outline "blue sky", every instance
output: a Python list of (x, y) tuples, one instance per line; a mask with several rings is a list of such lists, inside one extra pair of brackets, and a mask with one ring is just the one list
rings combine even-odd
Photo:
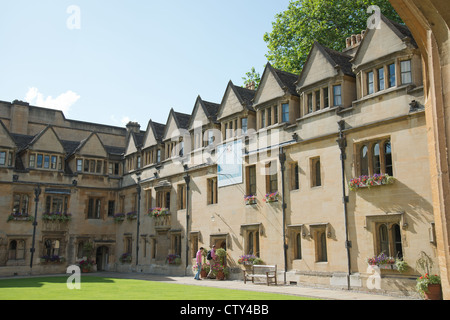
[[(263, 40), (263, 34), (270, 31), (276, 14), (286, 10), (290, 0), (231, 0), (223, 1), (211, 0), (183, 1), (179, 0), (163, 1), (50, 0), (17, 0), (1, 2), (0, 7), (0, 40), (3, 45), (0, 51), (0, 100), (11, 102), (16, 99), (30, 102), (35, 105), (62, 109), (67, 118), (119, 126), (123, 126), (127, 120), (138, 121), (144, 131), (149, 119), (165, 124), (171, 107), (183, 113), (191, 113), (198, 94), (205, 100), (220, 103), (229, 80), (238, 85), (243, 85), (242, 77), (254, 66), (261, 74), (266, 63), (267, 44)], [(69, 7), (74, 5), (80, 11), (68, 11)]]

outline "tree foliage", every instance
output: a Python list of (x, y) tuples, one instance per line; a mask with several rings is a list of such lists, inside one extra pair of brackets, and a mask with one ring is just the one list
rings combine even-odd
[(313, 43), (317, 41), (323, 45), (337, 51), (342, 51), (345, 47), (345, 39), (353, 34), (361, 33), (362, 30), (367, 30), (368, 20), (374, 12), (368, 12), (368, 8), (372, 5), (376, 5), (381, 9), (381, 13), (388, 18), (397, 22), (402, 22), (400, 18), (389, 2), (389, 0), (300, 0), (296, 1), (292, 0), (287, 10), (277, 15), (271, 32), (264, 35), (264, 40), (268, 45), (268, 52), (266, 56), (271, 64), (276, 68), (289, 72), (299, 74), (307, 58)]
[(247, 87), (247, 86), (252, 84), (253, 83), (256, 89), (258, 88), (260, 83), (261, 77), (260, 73), (256, 71), (255, 67), (252, 67), (251, 71), (247, 72), (244, 78), (243, 76), (242, 79), (244, 82), (244, 86), (242, 87)]

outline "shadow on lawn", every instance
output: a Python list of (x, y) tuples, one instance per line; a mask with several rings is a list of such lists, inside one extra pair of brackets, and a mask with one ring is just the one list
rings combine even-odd
[[(61, 276), (45, 277), (34, 277), (16, 278), (0, 279), (0, 288), (19, 288), (34, 287), (36, 288), (44, 286), (45, 283), (62, 284), (66, 284), (68, 279), (70, 275)], [(114, 283), (114, 279), (92, 276), (81, 276), (81, 283)]]

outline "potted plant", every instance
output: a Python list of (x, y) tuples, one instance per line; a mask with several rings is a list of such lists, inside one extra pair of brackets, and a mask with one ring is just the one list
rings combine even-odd
[(34, 221), (34, 217), (27, 214), (28, 213), (12, 212), (8, 217), (7, 222), (14, 221), (19, 221), (32, 222)]
[(60, 263), (64, 262), (64, 258), (57, 255), (49, 255), (51, 256), (46, 255), (41, 257), (40, 256), (41, 263)]
[(44, 213), (42, 217), (43, 220), (49, 222), (49, 221), (66, 222), (71, 221), (71, 215), (70, 213), (56, 212), (52, 212), (54, 213), (46, 212), (48, 213)]
[(409, 267), (409, 265), (402, 259), (396, 259), (395, 261), (395, 265), (398, 272), (402, 273), (406, 271)]
[(216, 279), (220, 280), (224, 280), (225, 275), (223, 271), (224, 267), (218, 258), (215, 260), (211, 260), (210, 269), (211, 267), (212, 273)]
[(377, 256), (372, 257), (367, 259), (369, 266), (376, 266), (382, 269), (392, 269), (395, 264), (395, 259), (391, 257), (389, 257), (383, 253), (382, 253)]
[(123, 213), (116, 213), (113, 218), (116, 223), (117, 223), (121, 222), (125, 220), (125, 214)]
[(150, 208), (148, 215), (151, 217), (156, 217), (165, 216), (169, 214), (169, 212), (167, 208), (156, 207), (151, 209)]
[(423, 275), (417, 279), (416, 290), (427, 300), (442, 300), (441, 281), (440, 277), (437, 275), (432, 273), (433, 262), (430, 256), (428, 256), (425, 252), (421, 251), (420, 256), (416, 262), (416, 267)]
[(181, 257), (179, 255), (173, 254), (169, 254), (166, 259), (166, 262), (170, 265), (180, 265), (181, 263)]
[(257, 203), (257, 199), (255, 195), (246, 195), (248, 196), (244, 196), (244, 200), (246, 205), (253, 205)]
[(416, 290), (423, 296), (425, 300), (442, 300), (441, 285), (441, 278), (437, 275), (430, 275), (427, 273), (417, 279)]
[(127, 220), (136, 220), (137, 218), (137, 212), (135, 211), (131, 211), (133, 212), (128, 212), (127, 215)]
[(277, 202), (279, 197), (279, 195), (278, 191), (275, 192), (266, 194), (264, 197), (263, 201), (267, 203)]
[(77, 263), (80, 268), (82, 272), (82, 273), (86, 273), (91, 272), (92, 269), (95, 263), (96, 262), (92, 260), (88, 258), (89, 259), (82, 260)]
[(203, 278), (207, 278), (208, 272), (209, 274), (211, 267), (210, 269), (210, 265), (209, 262), (207, 262), (202, 264), (201, 277)]
[(258, 258), (255, 255), (251, 254), (248, 255), (244, 255), (240, 256), (238, 260), (238, 264), (242, 265), (244, 266), (253, 265), (254, 260)]
[(129, 253), (124, 253), (120, 256), (119, 261), (122, 263), (131, 263), (132, 259), (132, 255)]
[(397, 180), (393, 177), (386, 174), (376, 174), (372, 176), (370, 176), (364, 175), (357, 178), (354, 178), (350, 180), (349, 184), (349, 188), (351, 191), (355, 191), (361, 188), (367, 187), (368, 188), (375, 186), (392, 184)]

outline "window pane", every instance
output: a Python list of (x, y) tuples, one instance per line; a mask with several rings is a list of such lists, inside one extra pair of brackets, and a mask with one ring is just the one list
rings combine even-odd
[(411, 61), (409, 60), (405, 61), (402, 61), (401, 64), (401, 76), (402, 84), (407, 84), (412, 82), (411, 65)]
[(401, 238), (401, 233), (400, 228), (398, 224), (395, 224), (392, 229), (394, 245), (394, 247), (395, 253), (394, 251), (395, 257), (396, 257), (400, 259), (403, 257), (403, 252)]
[(380, 154), (380, 147), (378, 143), (374, 145), (373, 150), (373, 173), (375, 174), (379, 174), (381, 173)]
[(368, 160), (368, 147), (364, 145), (361, 150), (360, 155), (360, 173), (362, 176), (367, 175), (369, 175), (368, 165), (369, 167)]
[(46, 155), (44, 158), (44, 168), (46, 169), (50, 168), (50, 156)]
[(82, 172), (82, 166), (83, 160), (79, 159), (77, 161), (77, 172)]
[(368, 74), (367, 72), (367, 81), (368, 89), (367, 87), (368, 92), (366, 93), (370, 94), (374, 93), (374, 76), (373, 72), (369, 72)]
[(28, 214), (29, 200), (29, 196), (27, 195), (22, 195), (22, 201), (21, 210), (22, 214)]
[(307, 95), (308, 112), (308, 113), (312, 113), (313, 111), (313, 106), (312, 97), (313, 99), (312, 93), (311, 93)]
[(289, 122), (289, 104), (283, 104), (282, 107), (282, 122)]
[(388, 66), (389, 76), (389, 87), (394, 87), (396, 84), (395, 64), (392, 64)]
[(384, 68), (380, 68), (379, 70), (378, 68), (378, 85), (379, 91), (385, 89), (385, 82), (384, 77), (385, 79), (384, 72)]
[(338, 85), (333, 87), (334, 99), (334, 106), (341, 106), (342, 104), (341, 87), (341, 85)]
[(328, 87), (327, 87), (322, 90), (323, 91), (324, 103), (324, 108), (328, 108), (329, 106), (329, 98)]
[(30, 154), (29, 162), (29, 166), (30, 168), (34, 168), (35, 166), (35, 156), (33, 153), (31, 156)]
[(321, 175), (320, 160), (317, 160), (315, 163), (315, 186), (321, 186)]
[(389, 255), (389, 247), (388, 230), (386, 225), (384, 224), (379, 227), (379, 236), (380, 254), (383, 253), (384, 253), (387, 255)]
[(56, 156), (52, 156), (51, 159), (51, 169), (56, 169), (57, 165), (57, 158)]
[[(241, 121), (242, 134), (246, 134), (247, 133), (248, 125), (248, 119), (246, 118), (242, 118)], [(208, 141), (210, 145), (211, 144), (213, 143), (213, 132), (211, 129), (209, 132), (208, 130), (209, 137)]]
[(3, 166), (6, 164), (6, 152), (0, 152), (0, 165)]
[(295, 249), (296, 249), (295, 253), (295, 257), (296, 259), (300, 259), (302, 258), (301, 245), (301, 234), (299, 233), (297, 233), (296, 238), (296, 245)]
[(389, 140), (388, 142), (386, 142), (384, 146), (385, 160), (385, 173), (391, 176), (393, 176), (393, 172), (392, 155), (391, 144)]
[(19, 195), (14, 195), (13, 206), (13, 213), (20, 213), (20, 206), (21, 196)]
[(37, 168), (42, 168), (43, 166), (43, 155), (41, 154), (40, 153), (37, 157)]

